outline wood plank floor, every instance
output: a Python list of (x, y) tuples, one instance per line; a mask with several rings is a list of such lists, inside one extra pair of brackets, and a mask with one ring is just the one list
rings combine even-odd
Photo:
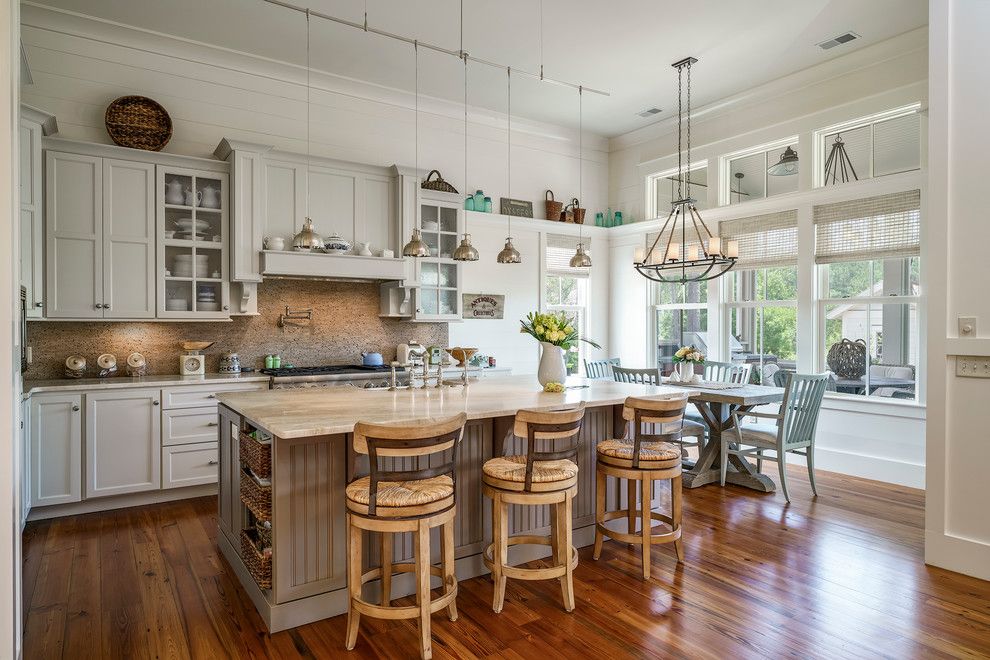
[[(433, 616), (434, 657), (569, 658), (581, 657), (734, 658), (795, 656), (833, 658), (990, 657), (990, 583), (923, 565), (923, 492), (826, 473), (819, 474), (820, 496), (813, 501), (802, 470), (794, 470), (790, 480), (793, 502), (788, 507), (781, 496), (716, 485), (685, 492), (686, 561), (678, 567), (669, 548), (654, 547), (652, 580), (642, 582), (637, 552), (609, 541), (598, 563), (583, 548), (575, 575), (577, 607), (570, 615), (561, 609), (558, 582), (509, 582), (504, 612), (497, 616), (490, 608), (492, 586), (484, 577), (461, 582), (458, 600), (459, 620), (453, 624), (440, 614)], [(240, 658), (417, 657), (415, 624), (363, 618), (357, 649), (344, 652), (345, 616), (270, 635), (216, 548), (215, 500), (204, 498), (28, 524), (24, 537), (25, 658)]]

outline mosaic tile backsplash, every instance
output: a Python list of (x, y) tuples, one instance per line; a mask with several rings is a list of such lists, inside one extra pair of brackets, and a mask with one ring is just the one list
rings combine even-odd
[[(447, 345), (447, 324), (413, 323), (379, 317), (379, 286), (373, 283), (332, 282), (285, 279), (265, 281), (258, 286), (258, 305), (260, 316), (236, 317), (230, 322), (76, 322), (34, 321), (28, 322), (28, 344), (33, 350), (33, 362), (23, 377), (34, 380), (64, 377), (64, 359), (75, 353), (87, 358), (89, 376), (96, 376), (96, 358), (103, 353), (114, 353), (122, 375), (127, 355), (135, 351), (142, 353), (148, 362), (148, 374), (163, 375), (178, 373), (179, 342), (183, 340), (203, 340), (216, 342), (207, 352), (207, 372), (217, 372), (221, 352), (234, 351), (240, 355), (242, 366), (262, 367), (265, 354), (279, 353), (285, 362), (300, 366), (331, 364), (360, 364), (362, 351), (380, 351), (386, 360), (394, 359), (396, 344), (415, 340), (427, 345)], [(313, 320), (301, 326), (277, 327), (278, 318), (288, 305), (291, 309), (313, 308)]]

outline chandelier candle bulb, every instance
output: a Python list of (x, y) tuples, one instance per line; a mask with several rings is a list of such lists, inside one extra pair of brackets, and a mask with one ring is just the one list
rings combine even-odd
[(634, 263), (643, 263), (645, 250), (643, 247), (637, 247), (634, 251), (634, 260), (633, 258)]
[(675, 242), (671, 242), (668, 247), (666, 259), (672, 261), (678, 261), (680, 254), (680, 244)]
[(739, 246), (738, 241), (734, 240), (728, 240), (727, 243), (726, 253), (725, 256), (731, 258), (738, 258), (739, 254)]
[(712, 255), (721, 255), (721, 241), (720, 237), (714, 236), (709, 238), (708, 250), (707, 254), (711, 256)]
[(699, 250), (698, 246), (692, 245), (687, 248), (687, 255), (686, 259), (689, 261), (696, 261), (699, 257)]

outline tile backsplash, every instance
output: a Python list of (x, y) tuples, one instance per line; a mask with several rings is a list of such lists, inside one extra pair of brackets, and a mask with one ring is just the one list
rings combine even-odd
[[(265, 354), (280, 353), (284, 361), (299, 366), (360, 363), (362, 351), (381, 351), (386, 360), (394, 359), (396, 344), (416, 340), (426, 345), (447, 345), (447, 324), (413, 323), (379, 317), (379, 286), (373, 283), (334, 282), (282, 279), (261, 282), (258, 291), (259, 316), (233, 317), (232, 322), (78, 322), (32, 321), (28, 323), (28, 344), (33, 349), (33, 362), (24, 375), (26, 379), (63, 378), (65, 357), (78, 353), (87, 359), (89, 376), (96, 376), (96, 358), (103, 353), (116, 354), (121, 376), (124, 372), (127, 355), (136, 351), (146, 356), (149, 374), (173, 374), (178, 372), (179, 341), (202, 340), (216, 342), (207, 352), (207, 372), (217, 372), (220, 354), (229, 350), (239, 353), (242, 366), (262, 367)], [(313, 308), (313, 320), (299, 326), (277, 327), (278, 318), (287, 306), (293, 309)]]

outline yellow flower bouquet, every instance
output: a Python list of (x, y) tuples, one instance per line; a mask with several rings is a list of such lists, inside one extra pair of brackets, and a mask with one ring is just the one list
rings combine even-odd
[(698, 364), (703, 364), (705, 361), (705, 356), (692, 345), (681, 347), (672, 358), (674, 363), (680, 363), (684, 362)]
[(566, 351), (575, 346), (578, 341), (583, 341), (596, 348), (602, 348), (599, 344), (589, 339), (581, 337), (575, 327), (575, 319), (563, 312), (556, 312), (546, 313), (532, 312), (527, 315), (526, 319), (521, 321), (521, 327), (520, 332), (528, 334), (541, 342), (545, 342), (561, 348)]

